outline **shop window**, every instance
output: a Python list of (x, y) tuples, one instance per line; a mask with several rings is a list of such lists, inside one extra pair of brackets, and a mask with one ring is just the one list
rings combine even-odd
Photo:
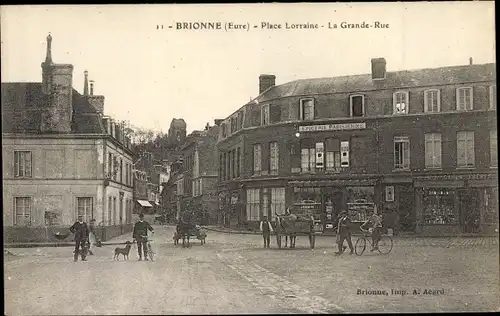
[(431, 169), (432, 168), (441, 168), (441, 133), (430, 133), (425, 135), (425, 168)]
[(260, 189), (247, 189), (247, 194), (246, 208), (247, 220), (250, 221), (256, 221), (260, 220)]
[(91, 197), (78, 197), (77, 200), (77, 215), (78, 217), (82, 216), (85, 222), (89, 223), (92, 218), (93, 214), (93, 198)]
[(284, 214), (286, 209), (285, 202), (286, 204), (285, 195), (285, 188), (283, 187), (281, 188), (271, 188), (271, 219), (274, 220), (276, 216), (275, 214)]
[(490, 166), (493, 167), (497, 167), (498, 165), (498, 160), (497, 141), (497, 131), (495, 130), (491, 131), (490, 132)]
[(15, 209), (14, 224), (16, 226), (30, 226), (31, 224), (31, 219), (32, 201), (31, 197), (15, 197), (14, 200), (14, 211)]
[(256, 175), (260, 174), (260, 173), (262, 169), (262, 149), (261, 144), (255, 144), (253, 147), (253, 166), (254, 174)]
[(404, 114), (408, 114), (409, 112), (409, 93), (405, 91), (402, 91), (394, 93), (393, 98), (393, 114), (397, 115)]
[(397, 170), (410, 170), (410, 142), (408, 137), (394, 137), (394, 168)]
[(355, 222), (359, 222), (366, 221), (369, 217), (375, 206), (374, 201), (374, 187), (347, 187), (347, 206), (349, 214), (351, 220)]
[(30, 151), (14, 151), (14, 168), (15, 166), (14, 175), (16, 177), (31, 177), (32, 175), (32, 156)]
[(467, 168), (474, 167), (475, 163), (474, 135), (474, 132), (464, 131), (460, 131), (462, 132), (457, 132), (457, 166), (463, 168)]
[(464, 87), (462, 88), (457, 88), (456, 93), (456, 98), (457, 110), (461, 111), (468, 110), (472, 110), (473, 108), (473, 91), (472, 87)]
[(440, 90), (436, 89), (432, 89), (424, 91), (424, 112), (440, 112)]
[(270, 173), (275, 175), (278, 174), (279, 166), (279, 152), (278, 143), (276, 142), (272, 142), (269, 144), (270, 162)]
[(458, 222), (456, 214), (455, 205), (455, 191), (448, 189), (429, 189), (424, 195), (424, 201), (423, 199), (424, 209), (424, 224), (447, 225), (456, 225)]
[(261, 219), (263, 216), (267, 216), (269, 220), (269, 194), (267, 189), (263, 189), (262, 200), (262, 215)]

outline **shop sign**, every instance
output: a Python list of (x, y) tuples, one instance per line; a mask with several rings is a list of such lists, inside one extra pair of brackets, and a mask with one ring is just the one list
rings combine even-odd
[(364, 129), (366, 128), (366, 123), (346, 123), (342, 124), (333, 124), (315, 125), (303, 126), (299, 126), (299, 132), (307, 132), (326, 131), (343, 130)]
[(394, 200), (394, 186), (386, 186), (385, 191), (386, 197), (386, 201), (389, 202), (393, 202)]

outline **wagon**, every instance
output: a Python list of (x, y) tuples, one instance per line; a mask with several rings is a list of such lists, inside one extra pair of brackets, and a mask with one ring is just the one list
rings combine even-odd
[(292, 238), (295, 239), (295, 237), (301, 235), (309, 237), (310, 248), (313, 249), (315, 245), (315, 239), (314, 220), (312, 216), (311, 219), (299, 218), (293, 215), (286, 215), (282, 216), (276, 216), (276, 224), (275, 233), (276, 235), (278, 248), (282, 248), (282, 237), (290, 237), (292, 248), (295, 244), (294, 240), (292, 245)]
[[(206, 232), (201, 226), (197, 225), (194, 226), (194, 227), (190, 229), (188, 233), (190, 235), (186, 235), (186, 237), (194, 237), (201, 241), (201, 243), (203, 246), (206, 242), (207, 233)], [(174, 244), (177, 245), (182, 236), (178, 229), (174, 232), (174, 238), (173, 236)]]

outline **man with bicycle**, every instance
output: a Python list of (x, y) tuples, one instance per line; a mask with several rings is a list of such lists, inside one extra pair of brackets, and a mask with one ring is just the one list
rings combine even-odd
[(144, 257), (147, 262), (148, 260), (147, 254), (148, 250), (147, 241), (148, 230), (154, 234), (154, 230), (150, 224), (146, 221), (144, 221), (144, 215), (140, 213), (139, 217), (139, 221), (135, 223), (133, 231), (133, 239), (137, 241), (138, 248), (139, 260), (140, 262), (142, 259), (142, 253), (144, 253)]
[(370, 224), (371, 227), (368, 227), (373, 229), (372, 232), (372, 247), (371, 252), (378, 250), (378, 243), (381, 239), (382, 221), (381, 217), (378, 214), (377, 216), (377, 212), (376, 205), (370, 217), (361, 226), (361, 230), (366, 230), (366, 225)]

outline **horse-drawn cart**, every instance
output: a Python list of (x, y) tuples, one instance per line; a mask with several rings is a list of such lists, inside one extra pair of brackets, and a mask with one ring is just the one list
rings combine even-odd
[(287, 241), (290, 237), (290, 246), (291, 248), (295, 247), (295, 240), (298, 235), (308, 236), (309, 240), (310, 248), (313, 249), (315, 245), (315, 239), (314, 220), (311, 216), (311, 219), (301, 218), (294, 215), (285, 215), (281, 216), (276, 216), (276, 226), (275, 233), (276, 235), (278, 248), (282, 248), (282, 237), (285, 237)]
[(201, 241), (201, 245), (204, 245), (206, 242), (207, 232), (201, 226), (197, 225), (187, 224), (181, 223), (177, 225), (176, 230), (174, 234), (173, 241), (174, 239), (174, 245), (178, 244), (180, 239), (182, 239), (184, 248), (186, 246), (185, 242), (187, 238), (187, 246), (190, 247), (190, 238), (193, 237)]

